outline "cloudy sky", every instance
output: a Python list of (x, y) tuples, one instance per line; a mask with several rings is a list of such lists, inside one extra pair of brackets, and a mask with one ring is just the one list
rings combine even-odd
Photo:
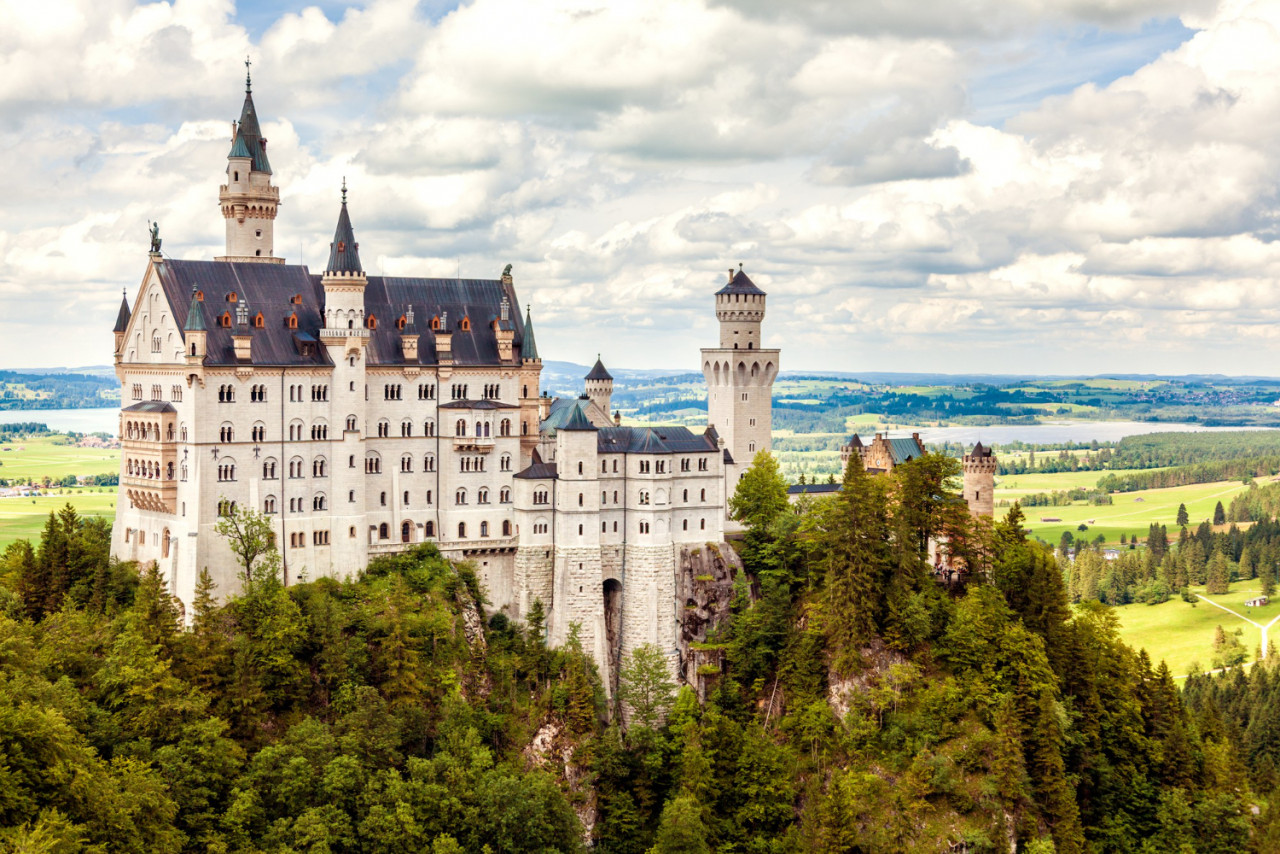
[(711, 295), (738, 262), (770, 294), (765, 336), (789, 369), (1032, 372), (1212, 372), (1280, 375), (1280, 197), (1280, 2), (1184, 0), (476, 0), (467, 4), (374, 0), (362, 5), (192, 0), (146, 4), (120, 0), (0, 0), (0, 147), (6, 167), (0, 189), (0, 367), (107, 364), (120, 288), (135, 290), (146, 262), (148, 218), (160, 220), (165, 250), (176, 258), (212, 258), (223, 246), (217, 192), (251, 54), (255, 97), (282, 197), (275, 251), (318, 268), (326, 256), (344, 174), (365, 266), (390, 274), (495, 277), (511, 262), (521, 299), (532, 303), (544, 357), (636, 367), (696, 368), (698, 347), (715, 343)]

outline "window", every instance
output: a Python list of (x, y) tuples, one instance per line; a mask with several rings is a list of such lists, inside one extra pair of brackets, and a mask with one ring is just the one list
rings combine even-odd
[(511, 502), (511, 490), (507, 486), (500, 489), (500, 496), (499, 501), (503, 504), (507, 504)]
[(355, 503), (356, 497), (355, 490), (350, 490), (348, 499), (350, 503)]
[(401, 524), (401, 543), (409, 543), (411, 540), (412, 526), (410, 522), (406, 521)]
[(482, 521), (480, 524), (480, 537), (489, 537), (489, 526), (487, 521)]
[(346, 431), (353, 432), (357, 431), (357, 418), (353, 415), (349, 415), (346, 420)]
[(612, 472), (617, 474), (618, 470), (618, 460), (614, 458), (612, 465)]
[(650, 522), (639, 522), (639, 532), (642, 534), (648, 534), (650, 531)]
[(534, 491), (533, 498), (533, 503), (536, 505), (544, 505), (549, 503), (549, 492), (545, 490)]
[(614, 490), (612, 494), (612, 499), (614, 504), (617, 504), (619, 500), (618, 495), (618, 491)]
[(313, 534), (313, 545), (328, 545), (330, 541), (330, 531), (315, 531)]
[(371, 455), (366, 457), (366, 463), (365, 468), (366, 474), (380, 474), (382, 470), (380, 457), (376, 455)]
[(602, 506), (607, 504), (607, 493), (602, 491), (601, 496), (601, 504)]
[(682, 493), (682, 501), (687, 503), (688, 501), (688, 491), (686, 488)]
[(424, 536), (429, 537), (435, 537), (434, 525), (434, 521), (427, 521), (424, 525)]
[(389, 384), (384, 386), (384, 400), (400, 400), (402, 387), (398, 384)]
[(683, 520), (682, 525), (682, 530), (688, 531), (688, 520), (686, 519), (687, 520)]
[(700, 458), (698, 461), (698, 470), (704, 472), (708, 470), (708, 460), (705, 458)]
[(690, 471), (690, 461), (686, 458), (682, 458), (680, 462), (680, 472), (686, 472)]
[(578, 497), (578, 506), (584, 506), (584, 494), (579, 492)]
[(639, 471), (642, 475), (650, 472), (650, 462), (645, 460), (639, 461)]
[(313, 477), (321, 478), (326, 476), (327, 462), (325, 458), (321, 457), (313, 460)]
[(584, 465), (581, 461), (577, 463), (578, 469), (578, 474), (583, 476), (584, 472)]
[(482, 504), (489, 504), (489, 491), (487, 487), (483, 487), (478, 490), (477, 497), (477, 503)]
[(269, 496), (264, 499), (263, 510), (264, 514), (270, 515), (277, 513), (276, 504), (276, 498), (273, 496)]
[(704, 530), (705, 530), (706, 526), (706, 522), (705, 518), (704, 518), (700, 520), (700, 528)]
[(412, 457), (409, 455), (403, 455), (401, 459), (401, 472), (412, 472)]
[(236, 502), (223, 499), (218, 502), (217, 509), (217, 514), (220, 516), (230, 516), (234, 514), (236, 509)]
[(264, 441), (265, 433), (265, 425), (260, 422), (254, 424), (251, 431), (252, 441), (258, 443)]
[(418, 384), (418, 399), (423, 400), (435, 400), (435, 384)]
[(379, 539), (385, 540), (389, 538), (389, 527), (387, 523), (381, 523), (378, 528), (378, 533)]
[(276, 479), (276, 461), (273, 459), (269, 459), (263, 462), (263, 479)]
[(380, 506), (387, 506), (387, 499), (386, 492), (384, 491), (380, 493)]
[(389, 437), (389, 421), (381, 420), (377, 426), (377, 433), (378, 437)]
[(511, 536), (512, 529), (511, 526), (511, 522), (508, 520), (504, 520), (502, 523), (502, 536), (507, 537)]
[(466, 522), (459, 522), (458, 527), (458, 537), (463, 540), (466, 536)]
[(509, 418), (504, 418), (500, 423), (499, 436), (507, 437), (511, 435), (511, 422)]
[(466, 435), (466, 422), (464, 419), (460, 419), (456, 422), (455, 429), (455, 436), (462, 437)]
[(435, 422), (430, 420), (425, 422), (424, 423), (424, 435), (428, 437), (434, 437), (436, 434)]
[(426, 472), (434, 472), (436, 469), (436, 461), (433, 454), (428, 454), (424, 456), (423, 469)]
[(433, 502), (433, 490), (426, 490), (426, 504), (430, 506)]
[(299, 478), (303, 477), (303, 459), (295, 457), (289, 462), (289, 478)]
[(408, 420), (404, 420), (401, 425), (401, 437), (412, 437), (412, 422)]
[(232, 425), (228, 423), (224, 423), (220, 428), (220, 441), (223, 443), (229, 443), (233, 441), (234, 431)]
[(157, 401), (162, 400), (162, 392), (160, 384), (153, 384), (151, 388), (151, 401)]
[(706, 489), (701, 489), (700, 492), (700, 501), (705, 503), (706, 499)]
[(171, 399), (175, 402), (182, 402), (182, 385), (174, 385), (171, 389)]
[[(235, 398), (235, 390), (233, 385), (221, 385), (219, 388), (218, 402), (223, 403), (227, 403), (234, 402)], [(135, 386), (139, 394), (137, 399), (141, 399), (140, 395), (141, 387)]]
[(219, 319), (219, 325), (223, 328), (230, 328), (232, 324), (231, 320), (231, 316), (229, 312), (224, 312)]
[(376, 330), (377, 326), (377, 320), (375, 316), (371, 314), (367, 317), (366, 324), (368, 329), (372, 330)]
[(235, 463), (231, 461), (224, 461), (218, 465), (218, 481), (222, 482), (235, 481)]
[(465, 488), (459, 488), (455, 494), (455, 505), (465, 505), (467, 502), (467, 496)]
[(313, 385), (311, 388), (311, 401), (328, 401), (328, 385)]
[(648, 491), (641, 490), (639, 494), (639, 505), (648, 505), (650, 502), (650, 495)]
[(356, 538), (356, 526), (349, 526), (349, 538)]
[(404, 507), (408, 507), (410, 503), (410, 492), (406, 490), (403, 493), (402, 499), (402, 504)]
[(253, 324), (254, 328), (261, 329), (265, 327), (265, 319), (262, 313), (258, 311), (253, 320)]
[(508, 454), (504, 454), (500, 459), (500, 471), (507, 472), (511, 470), (511, 456)]

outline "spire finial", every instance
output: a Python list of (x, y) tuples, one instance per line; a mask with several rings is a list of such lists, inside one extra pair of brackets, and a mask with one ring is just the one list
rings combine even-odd
[(346, 181), (345, 176), (343, 176), (342, 183), (342, 204), (345, 206), (347, 203), (347, 192)]
[(244, 63), (246, 67), (246, 92), (247, 94), (251, 93), (251, 59), (247, 55)]

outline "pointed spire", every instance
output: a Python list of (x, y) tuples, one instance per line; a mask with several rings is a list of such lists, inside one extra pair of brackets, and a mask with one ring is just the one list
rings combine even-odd
[(236, 135), (228, 158), (250, 158), (252, 171), (271, 174), (272, 170), (266, 155), (266, 140), (262, 138), (262, 134), (252, 97), (251, 86), (251, 78), (248, 72), (250, 61), (246, 58), (246, 94), (241, 116), (237, 126)]
[(191, 302), (183, 331), (192, 332), (202, 332), (207, 331), (203, 310), (203, 303), (198, 297), (198, 292), (193, 286)]
[(127, 290), (124, 290), (121, 304), (115, 325), (114, 332), (121, 333), (126, 332), (131, 315), (127, 298)]
[(539, 357), (535, 340), (530, 308), (527, 306), (521, 350), (521, 356), (522, 360), (538, 360)]
[(603, 365), (599, 353), (597, 361), (589, 373), (585, 377), (586, 380), (607, 380), (612, 381), (613, 377), (611, 375)]
[(358, 254), (358, 245), (355, 240), (347, 206), (347, 190), (344, 176), (342, 186), (342, 202), (334, 239), (331, 245), (331, 251), (325, 273), (363, 273)]
[(598, 430), (590, 421), (583, 411), (580, 403), (573, 404), (573, 410), (563, 425), (560, 429), (567, 431), (593, 431)]

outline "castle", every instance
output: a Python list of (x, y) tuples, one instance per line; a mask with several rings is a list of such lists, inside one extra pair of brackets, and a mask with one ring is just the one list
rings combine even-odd
[(474, 561), (492, 606), (520, 619), (541, 601), (552, 643), (565, 640), (573, 623), (611, 685), (621, 656), (642, 643), (658, 644), (677, 666), (677, 567), (702, 548), (725, 539), (727, 497), (756, 452), (770, 448), (772, 384), (779, 368), (779, 351), (760, 346), (766, 296), (740, 268), (715, 295), (720, 346), (702, 350), (710, 424), (701, 434), (679, 427), (625, 428), (609, 415), (613, 379), (599, 360), (585, 379), (584, 397), (554, 401), (540, 392), (541, 363), (529, 308), (522, 312), (509, 265), (496, 279), (446, 279), (373, 276), (363, 270), (344, 183), (329, 259), (320, 275), (275, 255), (273, 226), (280, 204), (248, 77), (241, 116), (234, 129), (219, 198), (226, 229), (225, 254), (205, 262), (165, 257), (156, 226), (135, 302), (122, 301), (114, 331), (116, 372), (122, 387), (120, 490), (111, 553), (122, 560), (156, 561), (178, 599), (190, 606), (199, 571), (207, 567), (221, 595), (239, 589), (240, 565), (215, 525), (239, 506), (269, 517), (287, 585), (303, 577), (350, 576), (374, 557), (432, 541), (446, 557)]

